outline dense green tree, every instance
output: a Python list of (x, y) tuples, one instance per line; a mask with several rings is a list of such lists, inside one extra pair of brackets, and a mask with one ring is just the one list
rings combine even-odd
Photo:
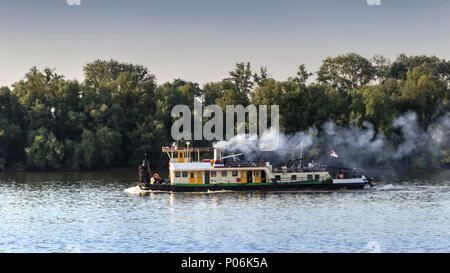
[[(55, 130), (56, 124), (54, 121), (55, 115), (58, 114), (61, 109), (59, 108), (61, 100), (65, 98), (71, 99), (72, 97), (68, 95), (64, 96), (64, 92), (59, 93), (59, 85), (64, 83), (64, 78), (53, 71), (55, 70), (47, 69), (41, 72), (41, 71), (34, 67), (26, 74), (24, 79), (13, 85), (13, 93), (19, 100), (21, 106), (25, 108), (28, 114), (30, 123), (29, 124), (31, 131), (43, 127), (51, 130)], [(71, 107), (78, 104), (71, 101), (67, 106)], [(63, 98), (58, 97), (63, 94)], [(52, 110), (54, 107), (54, 112), (52, 115)]]
[(299, 66), (296, 76), (292, 79), (295, 81), (300, 85), (306, 85), (307, 80), (314, 74), (309, 72), (308, 72), (304, 64), (303, 64)]
[(363, 103), (365, 106), (365, 116), (364, 120), (368, 121), (374, 125), (380, 132), (386, 135), (390, 135), (390, 128), (393, 118), (396, 114), (393, 109), (389, 94), (382, 88), (385, 86), (366, 86), (358, 90), (362, 93)]
[(173, 121), (171, 114), (172, 109), (177, 105), (189, 105), (193, 110), (193, 95), (189, 92), (185, 92), (189, 87), (184, 88), (185, 86), (190, 84), (183, 81), (177, 80), (172, 81), (174, 82), (167, 82), (158, 87), (156, 94), (157, 99), (156, 102), (156, 110), (154, 118), (158, 120), (162, 123), (165, 130), (165, 134), (167, 138), (171, 136), (170, 132)]
[(226, 88), (224, 88), (224, 81), (220, 81), (222, 82), (210, 82), (205, 84), (203, 88), (204, 93), (202, 103), (205, 105), (209, 105), (218, 104), (217, 100), (221, 98)]
[(149, 72), (147, 68), (141, 65), (137, 65), (126, 63), (121, 63), (112, 59), (108, 61), (102, 60), (97, 60), (93, 62), (86, 65), (83, 69), (84, 71), (86, 84), (90, 86), (98, 86), (103, 83), (107, 83), (118, 79), (121, 73), (126, 72), (135, 75), (136, 79), (138, 83), (142, 83), (154, 81), (155, 77)]
[(225, 111), (227, 105), (238, 105), (242, 103), (242, 97), (235, 89), (235, 85), (230, 79), (225, 79), (220, 82), (216, 83), (210, 83), (206, 84), (204, 88), (205, 96), (205, 105), (213, 104), (217, 104), (219, 106)]
[(117, 149), (117, 147), (121, 147), (122, 137), (120, 133), (113, 130), (107, 127), (101, 127), (96, 131), (95, 138), (95, 146), (97, 153), (97, 162), (98, 166), (103, 167), (113, 166), (121, 154), (121, 149)]
[[(255, 88), (250, 94), (251, 101), (250, 99), (251, 104), (258, 105), (266, 105), (268, 110), (267, 115), (268, 120), (267, 121), (267, 125), (270, 126), (271, 118), (271, 105), (281, 105), (285, 106), (285, 91), (283, 87), (282, 83), (279, 82), (272, 78), (267, 78), (262, 85)], [(280, 111), (280, 126), (284, 128), (288, 124), (285, 124), (284, 117), (284, 110), (288, 108), (283, 107)]]
[(57, 169), (63, 167), (64, 155), (64, 148), (63, 143), (57, 140), (54, 134), (47, 129), (42, 127), (29, 133), (29, 140), (30, 146), (25, 148), (26, 157), (29, 164), (40, 169), (45, 169), (50, 168)]
[[(400, 55), (392, 62), (379, 54), (369, 60), (355, 53), (326, 58), (317, 73), (317, 83), (308, 83), (311, 73), (301, 64), (293, 76), (281, 81), (271, 78), (267, 72), (267, 67), (261, 67), (257, 73), (252, 72), (250, 63), (237, 63), (235, 69), (224, 79), (206, 84), (201, 88), (198, 83), (178, 79), (158, 85), (153, 74), (144, 66), (114, 61), (97, 60), (84, 66), (85, 82), (67, 80), (50, 68), (40, 70), (34, 67), (19, 81), (10, 88), (0, 88), (0, 169), (11, 167), (24, 167), (34, 169), (90, 169), (120, 166), (134, 166), (140, 162), (144, 153), (150, 154), (152, 164), (167, 166), (160, 148), (171, 144), (171, 127), (174, 121), (171, 115), (172, 107), (181, 104), (193, 108), (195, 99), (206, 105), (217, 104), (225, 111), (227, 105), (280, 105), (280, 128), (287, 133), (294, 133), (314, 127), (320, 130), (325, 122), (332, 120), (341, 126), (353, 125), (365, 127), (368, 121), (377, 132), (383, 134), (396, 143), (402, 138), (398, 129), (392, 127), (393, 120), (410, 111), (416, 112), (421, 130), (429, 130), (438, 147), (424, 152), (431, 154), (438, 152), (442, 164), (450, 164), (450, 133), (448, 129), (450, 62), (433, 56), (414, 56)], [(412, 164), (425, 164), (418, 153), (407, 161)], [(321, 148), (318, 143), (311, 154), (318, 154)], [(205, 140), (194, 145), (210, 145)]]
[(380, 80), (381, 82), (387, 79), (389, 76), (391, 65), (391, 61), (382, 55), (378, 54), (372, 58), (372, 62), (375, 69), (375, 74), (376, 78)]
[(237, 63), (235, 70), (229, 72), (230, 76), (230, 81), (234, 84), (234, 88), (232, 90), (232, 94), (225, 94), (230, 97), (235, 101), (235, 105), (239, 104), (242, 105), (248, 105), (249, 101), (249, 94), (252, 89), (254, 85), (252, 78), (252, 72), (251, 67), (249, 62), (245, 63), (244, 62), (240, 63)]
[(269, 77), (267, 71), (267, 67), (261, 67), (260, 70), (260, 74), (256, 73), (253, 75), (254, 81), (259, 87), (263, 86), (265, 82)]
[(82, 134), (81, 137), (80, 150), (83, 161), (83, 166), (87, 167), (88, 168), (93, 168), (97, 159), (96, 152), (95, 134), (91, 131), (86, 129), (84, 129)]
[(331, 57), (326, 58), (317, 73), (317, 79), (320, 83), (330, 85), (340, 91), (347, 91), (355, 89), (359, 86), (367, 84), (374, 79), (376, 70), (375, 68), (369, 60), (356, 53), (343, 54), (333, 58)]
[(284, 94), (282, 85), (273, 78), (268, 78), (270, 79), (266, 79), (263, 85), (256, 88), (250, 94), (251, 99), (251, 103), (257, 105), (268, 105), (266, 106), (275, 105), (281, 105), (283, 102), (283, 94)]
[(439, 77), (449, 79), (450, 75), (450, 63), (446, 60), (441, 59), (435, 56), (427, 56), (423, 55), (417, 56), (408, 56), (405, 54), (400, 54), (394, 62), (386, 68), (387, 74), (386, 78), (390, 78), (406, 80), (407, 78), (407, 73), (411, 71), (416, 67), (421, 66), (426, 66), (433, 70), (437, 73)]
[(5, 168), (5, 166), (9, 166), (23, 159), (23, 151), (25, 143), (25, 129), (26, 124), (25, 115), (26, 113), (19, 103), (17, 97), (13, 95), (7, 86), (0, 89), (0, 170)]
[(418, 114), (422, 121), (429, 124), (432, 120), (436, 118), (434, 115), (438, 106), (444, 103), (448, 98), (448, 82), (438, 77), (434, 70), (426, 66), (418, 66), (407, 73), (407, 80), (402, 83), (399, 90), (399, 95), (394, 99), (397, 104), (397, 108), (402, 112), (413, 111)]

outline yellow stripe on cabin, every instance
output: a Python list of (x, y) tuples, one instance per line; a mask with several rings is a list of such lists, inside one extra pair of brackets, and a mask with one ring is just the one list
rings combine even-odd
[(261, 171), (257, 170), (259, 171), (255, 171), (255, 183), (261, 183)]
[(189, 184), (195, 184), (195, 173), (193, 172), (189, 172)]
[(247, 183), (246, 171), (241, 171), (241, 183)]
[(197, 172), (197, 184), (202, 184), (203, 180), (202, 182), (202, 172)]

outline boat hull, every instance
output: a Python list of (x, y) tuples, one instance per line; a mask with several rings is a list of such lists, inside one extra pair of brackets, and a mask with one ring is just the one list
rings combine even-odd
[(312, 184), (304, 183), (249, 183), (245, 184), (230, 184), (190, 185), (181, 185), (159, 184), (155, 184), (140, 188), (144, 190), (175, 192), (202, 192), (225, 191), (328, 191), (351, 190), (363, 190), (365, 187), (365, 183), (342, 183), (338, 184), (328, 183), (310, 183)]

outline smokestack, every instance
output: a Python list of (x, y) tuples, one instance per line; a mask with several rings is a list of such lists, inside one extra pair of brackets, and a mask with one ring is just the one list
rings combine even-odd
[(303, 166), (302, 162), (303, 160), (303, 141), (301, 141), (300, 146), (301, 146), (300, 153), (300, 157), (299, 168), (302, 168)]
[(222, 152), (220, 148), (215, 148), (214, 151), (214, 161), (222, 160)]

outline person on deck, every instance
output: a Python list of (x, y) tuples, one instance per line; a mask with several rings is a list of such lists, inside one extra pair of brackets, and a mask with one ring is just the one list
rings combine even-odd
[(151, 184), (155, 183), (158, 184), (162, 184), (160, 183), (162, 182), (160, 177), (158, 173), (155, 173), (152, 177), (152, 178), (153, 183)]
[(144, 187), (148, 187), (151, 181), (150, 180), (151, 172), (150, 165), (148, 159), (149, 158), (147, 153), (145, 153), (143, 162), (142, 163), (139, 167), (139, 172), (140, 184), (141, 188)]

